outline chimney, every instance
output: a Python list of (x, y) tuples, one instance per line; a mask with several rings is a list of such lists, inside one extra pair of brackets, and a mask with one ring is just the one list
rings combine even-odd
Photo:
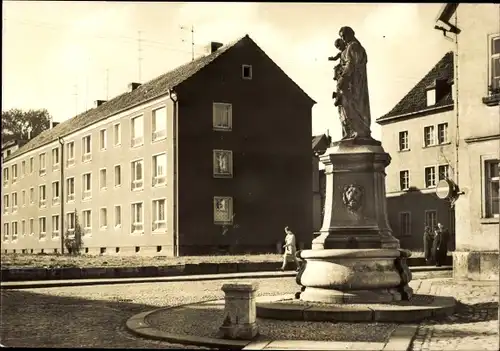
[(128, 84), (128, 91), (131, 92), (137, 89), (141, 84), (142, 83), (133, 82)]
[(106, 102), (106, 100), (95, 100), (95, 107), (99, 107), (100, 106)]
[(216, 51), (221, 47), (223, 46), (223, 44), (219, 42), (210, 42), (210, 44), (206, 46), (206, 50), (208, 54), (214, 53)]

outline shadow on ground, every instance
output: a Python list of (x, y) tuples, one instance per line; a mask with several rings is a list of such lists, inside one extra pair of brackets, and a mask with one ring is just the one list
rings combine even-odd
[(124, 300), (117, 296), (115, 301), (91, 300), (72, 297), (56, 296), (36, 293), (20, 290), (5, 290), (0, 290), (1, 306), (0, 340), (6, 347), (54, 347), (83, 348), (158, 348), (176, 349), (183, 348), (190, 349), (194, 347), (138, 338), (130, 334), (125, 328), (125, 321), (135, 314), (157, 308), (158, 307), (134, 303)]
[[(494, 321), (498, 320), (498, 302), (487, 302), (472, 304), (466, 304), (459, 302), (456, 307), (455, 312), (453, 315), (440, 320), (435, 320), (431, 319), (427, 321), (429, 325), (430, 324), (461, 324), (468, 323), (485, 322)], [(495, 333), (497, 333), (499, 329), (495, 328)]]

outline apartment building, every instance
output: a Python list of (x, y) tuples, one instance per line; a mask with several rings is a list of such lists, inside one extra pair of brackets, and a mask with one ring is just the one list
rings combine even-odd
[(461, 278), (487, 280), (498, 280), (499, 220), (499, 191), (500, 133), (500, 4), (470, 4), (446, 3), (437, 16), (436, 28), (448, 37), (452, 40), (458, 69), (454, 72), (457, 85), (455, 106), (458, 126), (458, 153), (455, 180), (460, 190), (455, 206), (456, 218), (456, 250), (453, 254), (454, 277)]
[(2, 142), (1, 151), (1, 158), (2, 162), (9, 156), (18, 149), (25, 144), (26, 144), (27, 140), (24, 140), (14, 139), (4, 142)]
[(454, 248), (454, 212), (450, 202), (438, 198), (435, 193), (436, 184), (442, 179), (453, 178), (456, 158), (455, 135), (454, 82), (454, 65), (453, 52), (448, 52), (401, 100), (391, 111), (376, 120), (381, 126), (383, 148), (391, 155), (392, 160), (386, 171), (386, 180), (388, 215), (393, 234), (398, 238), (403, 249), (423, 250), (423, 236), (425, 225), (433, 228), (440, 222), (450, 229), (451, 235), (450, 249)]
[(248, 35), (228, 45), (211, 43), (211, 53), (143, 84), (131, 83), (127, 92), (108, 101), (96, 100), (96, 107), (44, 132), (6, 158), (2, 166), (2, 252), (61, 252), (63, 233), (74, 233), (76, 214), (84, 233), (83, 240), (84, 252), (91, 254), (130, 254), (185, 255), (224, 252), (274, 252), (284, 236), (283, 229), (287, 224), (296, 234), (300, 246), (307, 246), (312, 240), (311, 161), (311, 109), (315, 102), (282, 71)]

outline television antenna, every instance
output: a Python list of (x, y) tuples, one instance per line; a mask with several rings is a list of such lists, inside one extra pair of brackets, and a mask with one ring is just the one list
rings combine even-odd
[[(191, 33), (191, 45), (192, 61), (194, 61), (194, 51), (195, 47), (194, 38), (194, 27), (192, 24), (190, 28), (185, 26), (182, 26), (181, 24), (180, 29), (183, 30), (189, 30)], [(182, 39), (182, 42), (186, 42), (186, 40), (184, 39)]]

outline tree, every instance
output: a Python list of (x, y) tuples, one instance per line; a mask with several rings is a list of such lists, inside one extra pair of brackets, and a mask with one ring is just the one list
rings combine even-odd
[[(20, 109), (14, 108), (7, 111), (2, 111), (2, 142), (19, 139), (26, 140), (33, 138), (50, 127), (51, 114), (45, 109), (33, 110), (24, 111)], [(29, 139), (28, 136), (29, 130), (30, 132)]]
[(78, 215), (76, 210), (76, 208), (74, 212), (75, 218), (75, 227), (73, 232), (70, 232), (69, 229), (65, 231), (64, 238), (64, 243), (68, 253), (72, 255), (79, 255), (80, 251), (83, 246), (82, 234), (83, 234), (81, 226), (78, 219)]

